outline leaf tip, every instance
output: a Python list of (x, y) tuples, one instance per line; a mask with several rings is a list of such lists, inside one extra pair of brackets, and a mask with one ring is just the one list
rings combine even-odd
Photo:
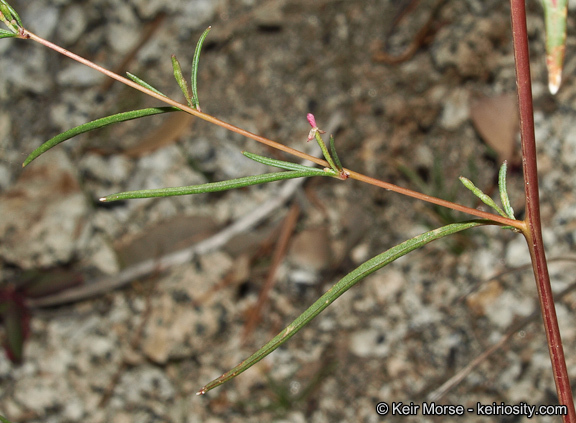
[(550, 74), (549, 79), (549, 90), (552, 95), (555, 95), (559, 90), (561, 82), (561, 71), (558, 72), (554, 74)]

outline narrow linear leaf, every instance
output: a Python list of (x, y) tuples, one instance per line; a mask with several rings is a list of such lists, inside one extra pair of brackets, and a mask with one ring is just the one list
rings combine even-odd
[(146, 82), (139, 78), (135, 75), (130, 73), (131, 72), (126, 72), (128, 78), (140, 85), (156, 93), (165, 97), (167, 97), (167, 96)]
[(467, 229), (479, 226), (493, 224), (493, 222), (480, 220), (475, 220), (448, 225), (425, 233), (406, 241), (367, 261), (345, 276), (303, 313), (269, 342), (251, 356), (223, 375), (204, 386), (196, 395), (202, 395), (235, 377), (255, 364), (271, 353), (288, 340), (339, 297), (362, 279), (408, 253), (430, 242)]
[(4, 3), (12, 15), (13, 18), (16, 19), (17, 22), (20, 27), (23, 27), (23, 24), (21, 19), (19, 15), (12, 6), (7, 3), (7, 2), (3, 0), (3, 5)]
[(0, 2), (0, 12), (1, 14), (0, 18), (1, 20), (9, 22), (13, 20), (12, 15), (10, 10), (7, 6), (7, 3), (3, 0), (1, 1)]
[(2, 316), (6, 335), (5, 337), (4, 344), (5, 350), (10, 360), (14, 363), (22, 363), (23, 357), (24, 343), (29, 333), (30, 327), (29, 315), (27, 310), (24, 305), (16, 300), (9, 300), (5, 311)]
[(178, 60), (175, 55), (171, 55), (174, 76), (184, 95), (186, 99), (189, 106), (191, 107), (195, 107), (192, 99), (192, 95), (189, 87), (183, 76), (181, 66)]
[(507, 161), (504, 161), (500, 169), (499, 174), (499, 188), (501, 200), (505, 211), (508, 217), (515, 220), (513, 207), (512, 209), (507, 191), (506, 175), (507, 171)]
[(0, 10), (5, 16), (9, 21), (11, 21), (15, 19), (18, 24), (19, 27), (23, 27), (23, 24), (18, 14), (5, 0), (1, 0), (0, 6)]
[(18, 34), (8, 31), (9, 30), (0, 29), (0, 39), (5, 38), (17, 38), (18, 36)]
[(260, 156), (253, 153), (243, 151), (242, 154), (250, 159), (263, 164), (284, 169), (288, 170), (309, 171), (315, 171), (319, 173), (326, 173), (323, 169), (315, 168), (302, 165), (296, 163), (278, 160), (270, 158), (264, 156)]
[(320, 131), (316, 130), (314, 135), (316, 140), (322, 151), (324, 157), (329, 164), (332, 169), (336, 172), (340, 171), (339, 170), (336, 166), (330, 155), (326, 146), (320, 134)]
[(195, 194), (222, 191), (244, 187), (253, 185), (294, 178), (316, 176), (333, 176), (333, 173), (323, 172), (317, 172), (315, 169), (310, 171), (290, 171), (264, 174), (245, 177), (224, 181), (190, 186), (131, 191), (119, 193), (100, 198), (100, 201), (104, 202), (131, 199), (174, 196)]
[(192, 101), (193, 107), (200, 111), (200, 107), (197, 86), (197, 80), (199, 61), (202, 46), (208, 34), (211, 29), (210, 25), (201, 35), (195, 49), (192, 65), (191, 83), (192, 85)]
[(549, 77), (549, 89), (552, 94), (556, 94), (560, 88), (566, 45), (566, 27), (568, 7), (568, 0), (542, 0), (545, 14), (546, 48), (546, 59)]
[(334, 136), (330, 135), (329, 141), (330, 145), (330, 152), (338, 170), (338, 171), (342, 172), (343, 168), (338, 155), (336, 151), (335, 144)]
[(44, 143), (30, 154), (23, 163), (23, 168), (39, 156), (50, 149), (59, 144), (80, 134), (104, 127), (113, 124), (135, 119), (158, 114), (180, 111), (180, 109), (173, 107), (158, 107), (156, 108), (149, 108), (120, 113), (92, 121), (78, 126), (62, 133), (52, 138)]
[(1, 415), (0, 416), (0, 422), (5, 423), (13, 423)]
[(470, 190), (483, 202), (487, 205), (492, 208), (502, 216), (504, 217), (508, 217), (500, 207), (495, 203), (493, 199), (484, 193), (478, 188), (468, 179), (464, 177), (459, 177), (460, 181), (462, 182), (464, 186)]

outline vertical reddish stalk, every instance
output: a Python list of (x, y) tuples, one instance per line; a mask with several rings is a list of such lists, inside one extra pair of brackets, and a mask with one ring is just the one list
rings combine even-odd
[(524, 232), (530, 251), (547, 339), (555, 383), (560, 404), (566, 406), (569, 414), (563, 417), (564, 422), (576, 423), (576, 413), (566, 366), (562, 343), (553, 298), (542, 237), (539, 203), (537, 164), (533, 112), (529, 55), (525, 8), (525, 0), (511, 0), (511, 8), (513, 39), (514, 46), (519, 104), (522, 150), (526, 203), (526, 224)]

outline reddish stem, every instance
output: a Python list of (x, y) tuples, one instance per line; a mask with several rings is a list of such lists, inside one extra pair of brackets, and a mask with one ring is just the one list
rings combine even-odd
[(537, 160), (534, 126), (530, 69), (528, 39), (526, 23), (525, 0), (511, 0), (512, 27), (518, 90), (523, 165), (525, 185), (526, 207), (526, 224), (523, 231), (529, 247), (548, 344), (555, 383), (560, 404), (567, 406), (568, 414), (562, 418), (564, 422), (576, 423), (576, 413), (561, 340), (547, 265), (542, 236), (539, 203)]

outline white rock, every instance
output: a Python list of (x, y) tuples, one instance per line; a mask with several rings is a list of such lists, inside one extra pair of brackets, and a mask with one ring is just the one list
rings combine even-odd
[(97, 84), (103, 79), (103, 75), (92, 69), (88, 68), (84, 65), (77, 63), (69, 66), (58, 73), (57, 80), (60, 85), (71, 87), (89, 87)]
[(24, 268), (35, 267), (46, 267), (69, 261), (73, 255), (88, 214), (86, 199), (79, 186), (71, 164), (63, 151), (56, 150), (49, 155), (38, 159), (28, 166), (14, 186), (0, 197), (0, 230), (0, 255), (6, 260)]
[(464, 89), (459, 88), (449, 93), (449, 94), (445, 100), (444, 107), (441, 118), (441, 126), (450, 130), (456, 129), (460, 125), (469, 118), (469, 102), (470, 92)]
[(77, 41), (81, 34), (86, 30), (87, 22), (85, 14), (79, 5), (73, 5), (65, 9), (65, 10), (57, 28), (58, 36), (64, 43), (71, 44)]
[(499, 327), (504, 328), (508, 327), (513, 321), (516, 316), (528, 316), (534, 309), (534, 303), (533, 299), (528, 297), (520, 298), (509, 291), (505, 291), (491, 303), (487, 304), (486, 309), (486, 316), (491, 320), (493, 324)]
[(33, 49), (27, 52), (27, 61), (0, 61), (0, 74), (2, 77), (0, 80), (0, 98), (7, 98), (8, 93), (13, 96), (16, 93), (8, 91), (8, 86), (17, 92), (19, 91), (37, 93), (43, 93), (47, 92), (50, 86), (51, 76), (43, 70), (46, 68), (46, 50)]
[(30, 2), (28, 7), (22, 14), (21, 18), (26, 28), (29, 28), (40, 37), (48, 39), (52, 37), (57, 24), (60, 17), (58, 9), (50, 5), (45, 5), (38, 1), (34, 2)]
[(528, 248), (525, 240), (522, 236), (518, 236), (508, 243), (506, 253), (505, 251), (507, 265), (511, 267), (515, 267), (530, 263), (530, 258)]
[(356, 355), (360, 357), (382, 357), (387, 355), (391, 346), (384, 338), (385, 334), (375, 329), (365, 329), (367, 330), (362, 330), (355, 333), (350, 337), (350, 350)]

